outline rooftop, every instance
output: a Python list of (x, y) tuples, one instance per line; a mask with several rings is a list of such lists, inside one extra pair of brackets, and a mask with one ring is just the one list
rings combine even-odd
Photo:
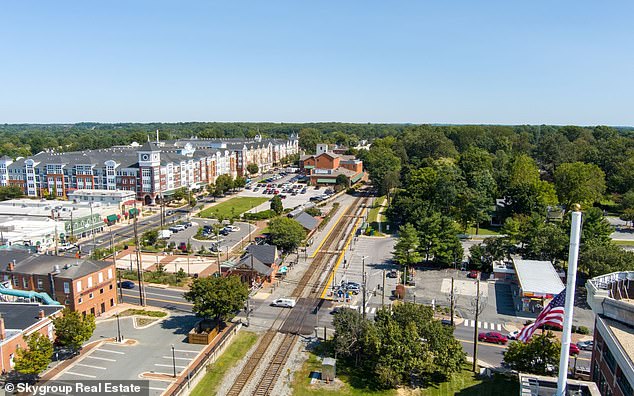
[[(553, 396), (556, 394), (557, 386), (557, 377), (550, 377), (531, 374), (519, 373), (520, 389), (520, 395), (541, 396)], [(600, 396), (599, 390), (594, 382), (567, 379), (565, 396)]]
[(12, 249), (0, 250), (0, 272), (9, 272), (8, 267), (15, 259), (15, 266), (12, 272), (28, 274), (47, 275), (58, 270), (60, 271), (55, 276), (62, 278), (77, 279), (114, 265), (109, 262), (58, 256), (34, 254), (22, 250)]
[(547, 261), (513, 259), (518, 280), (521, 288), (524, 293), (532, 293), (536, 295), (555, 295), (560, 293), (565, 288), (564, 284), (551, 263)]
[(5, 326), (6, 329), (15, 330), (23, 330), (27, 329), (39, 321), (39, 313), (42, 309), (47, 317), (54, 314), (63, 309), (63, 306), (59, 305), (41, 305), (34, 303), (10, 303), (0, 302), (0, 314), (4, 320)]

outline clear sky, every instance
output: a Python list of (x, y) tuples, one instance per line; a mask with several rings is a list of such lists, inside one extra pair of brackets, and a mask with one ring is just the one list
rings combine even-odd
[(323, 121), (440, 123), (530, 123), (634, 125), (634, 1), (622, 1), (483, 1), (371, 1), (367, 0), (223, 1), (15, 1), (0, 3), (0, 123), (38, 122), (255, 121), (296, 122)]

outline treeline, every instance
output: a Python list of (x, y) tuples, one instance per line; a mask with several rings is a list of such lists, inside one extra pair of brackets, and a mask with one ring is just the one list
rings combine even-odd
[(105, 148), (117, 145), (128, 144), (134, 141), (141, 143), (149, 138), (154, 140), (158, 128), (161, 140), (165, 140), (195, 136), (202, 138), (251, 138), (258, 134), (270, 138), (285, 138), (294, 133), (298, 134), (304, 130), (308, 130), (303, 135), (322, 135), (327, 137), (326, 141), (335, 143), (342, 134), (353, 137), (344, 142), (339, 138), (340, 143), (356, 143), (359, 138), (368, 139), (397, 134), (402, 131), (405, 125), (382, 124), (311, 123), (302, 124), (294, 123), (227, 123), (205, 122), (187, 122), (185, 123), (125, 123), (113, 124), (91, 123), (63, 124), (8, 124), (0, 125), (0, 155), (7, 155), (13, 157), (32, 155), (46, 149), (65, 151)]
[[(611, 270), (629, 269), (634, 266), (634, 255), (623, 251), (610, 240), (611, 228), (603, 216), (605, 210), (619, 212), (625, 221), (634, 209), (634, 139), (628, 131), (605, 127), (586, 128), (573, 126), (564, 127), (440, 126), (421, 125), (406, 128), (400, 135), (376, 139), (368, 152), (358, 152), (380, 193), (388, 195), (390, 221), (401, 226), (404, 237), (397, 255), (404, 266), (412, 265), (412, 251), (422, 259), (441, 265), (450, 265), (463, 256), (457, 234), (489, 223), (493, 214), (505, 222), (500, 231), (507, 237), (491, 239), (475, 247), (472, 256), (477, 265), (488, 266), (494, 260), (515, 254), (557, 262), (565, 260), (571, 205), (579, 203), (586, 214), (580, 267), (587, 273), (593, 275)], [(600, 256), (611, 258), (611, 262), (599, 263)]]

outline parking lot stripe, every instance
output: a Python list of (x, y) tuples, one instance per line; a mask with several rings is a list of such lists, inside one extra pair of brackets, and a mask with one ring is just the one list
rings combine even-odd
[[(174, 366), (175, 365), (167, 364), (155, 364), (155, 366), (164, 367), (174, 367)], [(178, 368), (183, 369), (187, 367), (185, 366), (180, 366), (176, 365), (175, 367)]]
[(90, 358), (100, 360), (112, 362), (116, 362), (116, 360), (114, 359), (105, 358), (89, 355), (85, 357), (88, 358)]
[(195, 353), (197, 354), (201, 351), (196, 351), (184, 350), (174, 349), (175, 352), (191, 353)]
[(163, 357), (163, 358), (168, 359), (184, 360), (188, 360), (189, 361), (193, 360), (193, 358), (181, 357), (164, 356)]
[(107, 370), (106, 369), (105, 367), (94, 366), (81, 363), (77, 363), (76, 366), (79, 366), (91, 368), (103, 370)]
[(165, 388), (151, 387), (147, 387), (147, 389), (152, 390), (163, 391), (169, 388)]
[(125, 354), (124, 352), (118, 351), (114, 351), (106, 349), (98, 348), (94, 350), (98, 351), (111, 353), (120, 354)]
[(68, 371), (66, 371), (66, 375), (67, 374), (75, 375), (88, 378), (97, 378), (96, 376), (85, 374), (79, 373)]

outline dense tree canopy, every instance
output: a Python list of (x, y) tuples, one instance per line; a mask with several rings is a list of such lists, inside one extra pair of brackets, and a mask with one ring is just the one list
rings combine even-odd
[(223, 321), (227, 320), (238, 311), (242, 309), (248, 296), (248, 286), (237, 276), (228, 276), (226, 277), (207, 277), (194, 279), (190, 286), (190, 290), (183, 294), (185, 299), (193, 304), (192, 310), (198, 316), (204, 318), (211, 318)]
[(273, 218), (269, 223), (269, 233), (272, 243), (282, 250), (289, 252), (296, 248), (297, 248), (306, 236), (306, 232), (302, 225), (295, 220), (285, 217)]

